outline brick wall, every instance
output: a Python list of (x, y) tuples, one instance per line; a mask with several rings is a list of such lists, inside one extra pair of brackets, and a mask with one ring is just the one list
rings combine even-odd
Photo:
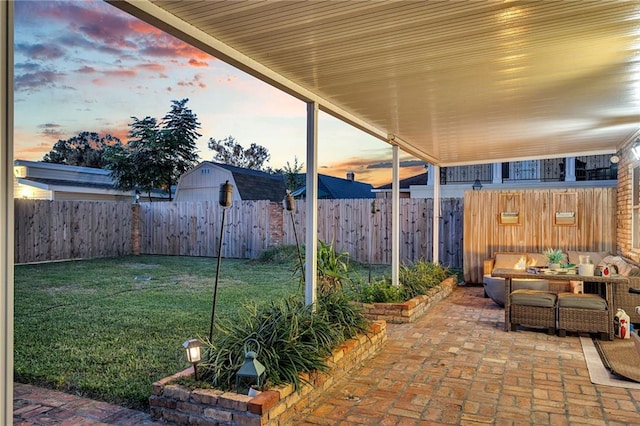
[(156, 419), (183, 425), (192, 425), (215, 426), (220, 424), (231, 425), (290, 425), (293, 417), (312, 404), (318, 396), (335, 382), (346, 376), (347, 373), (378, 352), (386, 340), (386, 321), (374, 321), (371, 326), (369, 334), (350, 339), (333, 350), (332, 354), (326, 362), (330, 369), (327, 373), (316, 373), (303, 377), (303, 383), (297, 391), (291, 384), (267, 390), (254, 397), (211, 389), (198, 389), (192, 390), (173, 383), (177, 378), (193, 374), (193, 368), (188, 369), (153, 384), (152, 395), (149, 399), (151, 415)]
[(273, 202), (269, 204), (269, 247), (277, 247), (283, 245), (283, 230), (284, 210), (282, 207), (281, 203), (275, 203)]
[(632, 242), (632, 190), (633, 186), (632, 181), (632, 169), (639, 164), (631, 150), (636, 138), (631, 138), (619, 151), (620, 160), (618, 164), (617, 214), (616, 220), (617, 224), (616, 238), (618, 254), (637, 262), (640, 262), (640, 257), (638, 253), (633, 251)]

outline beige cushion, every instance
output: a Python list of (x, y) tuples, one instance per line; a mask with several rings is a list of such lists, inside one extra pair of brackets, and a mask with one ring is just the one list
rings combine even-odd
[(557, 297), (555, 294), (542, 291), (525, 289), (521, 289), (511, 292), (511, 305), (519, 305), (554, 308)]
[(585, 294), (563, 293), (558, 293), (558, 308), (573, 308), (593, 310), (607, 310), (607, 303), (603, 298), (595, 294)]
[(513, 269), (518, 262), (524, 257), (526, 262), (526, 254), (522, 253), (496, 253), (495, 258), (494, 269)]
[(529, 253), (527, 254), (528, 258), (528, 266), (546, 266), (548, 263), (547, 257), (540, 253)]
[(625, 276), (635, 275), (636, 274), (635, 270), (637, 269), (635, 266), (628, 263), (620, 256), (606, 256), (599, 262), (598, 266), (615, 265), (618, 274)]
[(579, 256), (589, 256), (592, 264), (597, 265), (601, 262), (603, 258), (610, 254), (607, 252), (600, 252), (578, 251), (567, 251), (568, 258), (568, 262), (574, 264), (579, 265)]

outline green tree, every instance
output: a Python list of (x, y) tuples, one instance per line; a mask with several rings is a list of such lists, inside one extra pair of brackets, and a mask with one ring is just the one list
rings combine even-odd
[(158, 164), (164, 172), (161, 182), (163, 187), (167, 187), (171, 198), (171, 188), (183, 173), (195, 166), (198, 160), (196, 141), (202, 135), (196, 131), (201, 127), (194, 112), (185, 106), (189, 99), (185, 98), (179, 101), (173, 100), (171, 109), (163, 118), (162, 129), (157, 147), (162, 154), (158, 160)]
[(177, 181), (182, 173), (193, 167), (197, 162), (198, 158), (196, 140), (201, 136), (196, 130), (201, 127), (196, 115), (186, 106), (188, 99), (184, 99), (179, 101), (173, 100), (170, 112), (166, 114), (160, 124), (153, 118), (148, 116), (142, 119), (132, 117), (133, 121), (130, 125), (129, 140), (125, 147), (109, 149), (109, 157), (110, 163), (108, 167), (119, 188), (125, 190), (137, 189), (149, 193), (155, 188), (161, 188), (169, 194), (169, 199), (172, 199), (171, 188)]
[(137, 190), (141, 192), (146, 192), (151, 200), (151, 191), (162, 186), (157, 178), (158, 168), (155, 153), (158, 144), (157, 140), (160, 134), (156, 119), (151, 117), (146, 117), (141, 120), (133, 116), (129, 134), (130, 139), (126, 146), (112, 146), (107, 149), (107, 155), (108, 163), (106, 168), (110, 170), (112, 178), (116, 181), (118, 188), (125, 190)]
[(53, 146), (50, 152), (44, 155), (43, 162), (97, 168), (103, 168), (107, 165), (108, 161), (105, 154), (108, 147), (122, 145), (120, 139), (109, 134), (102, 136), (95, 132), (84, 131), (77, 135), (66, 140), (58, 140)]
[(299, 164), (297, 157), (294, 157), (294, 164), (292, 165), (287, 161), (286, 165), (281, 169), (281, 173), (283, 177), (285, 185), (290, 191), (294, 191), (300, 187), (304, 183), (304, 179), (300, 177), (300, 174), (304, 164), (302, 163)]
[(237, 142), (233, 136), (228, 136), (227, 138), (219, 140), (210, 137), (208, 144), (208, 148), (216, 152), (212, 160), (221, 163), (254, 170), (264, 170), (265, 163), (271, 158), (267, 148), (263, 146), (252, 143), (249, 148), (245, 148)]

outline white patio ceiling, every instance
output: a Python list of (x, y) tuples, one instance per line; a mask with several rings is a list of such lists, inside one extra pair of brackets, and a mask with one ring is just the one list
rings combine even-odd
[(389, 1), (201, 1), (135, 0), (112, 2), (116, 6), (304, 100), (318, 101), (320, 108), (380, 138), (394, 140), (402, 150), (441, 166), (507, 160), (612, 153), (640, 129), (640, 2), (571, 1), (501, 2)]

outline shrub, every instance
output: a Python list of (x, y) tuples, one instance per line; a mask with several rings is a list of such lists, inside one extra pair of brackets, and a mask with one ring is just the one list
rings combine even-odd
[(353, 303), (352, 297), (343, 291), (337, 291), (318, 295), (318, 309), (317, 314), (323, 316), (328, 322), (334, 326), (339, 334), (337, 344), (366, 331), (368, 329), (369, 321), (364, 315), (362, 306)]
[(374, 280), (369, 283), (364, 283), (359, 286), (357, 297), (358, 300), (365, 303), (394, 303), (406, 301), (406, 296), (402, 286), (394, 286), (389, 279), (384, 279)]
[(454, 274), (444, 267), (421, 259), (415, 262), (401, 265), (399, 273), (399, 279), (403, 288), (407, 300), (420, 295), (426, 294), (429, 289), (436, 286), (445, 279)]
[[(312, 306), (306, 306), (300, 297), (292, 297), (259, 307), (252, 305), (245, 306), (236, 320), (220, 321), (217, 325), (215, 342), (208, 342), (204, 361), (200, 364), (201, 380), (209, 381), (219, 388), (225, 390), (232, 389), (235, 382), (235, 374), (244, 361), (245, 346), (258, 352), (258, 359), (265, 367), (269, 385), (292, 383), (297, 388), (300, 384), (299, 373), (328, 370), (325, 361), (333, 348), (347, 339), (366, 329), (368, 323), (359, 307), (353, 305), (343, 292), (331, 292), (319, 296), (317, 309), (314, 313)], [(259, 343), (257, 348), (248, 345), (252, 338)]]
[[(318, 293), (323, 294), (335, 291), (342, 291), (344, 284), (349, 283), (351, 279), (350, 275), (353, 271), (349, 262), (349, 254), (346, 252), (340, 253), (336, 252), (332, 244), (327, 244), (318, 239), (317, 260), (317, 275), (318, 279), (317, 284)], [(302, 275), (303, 267), (299, 262), (294, 269), (294, 274), (298, 274)]]
[[(262, 252), (257, 259), (258, 262), (264, 263), (287, 264), (295, 264), (299, 263), (299, 256), (297, 246), (293, 245), (288, 245), (286, 246), (281, 246), (268, 249)], [(301, 246), (301, 254), (304, 258), (304, 250)]]

